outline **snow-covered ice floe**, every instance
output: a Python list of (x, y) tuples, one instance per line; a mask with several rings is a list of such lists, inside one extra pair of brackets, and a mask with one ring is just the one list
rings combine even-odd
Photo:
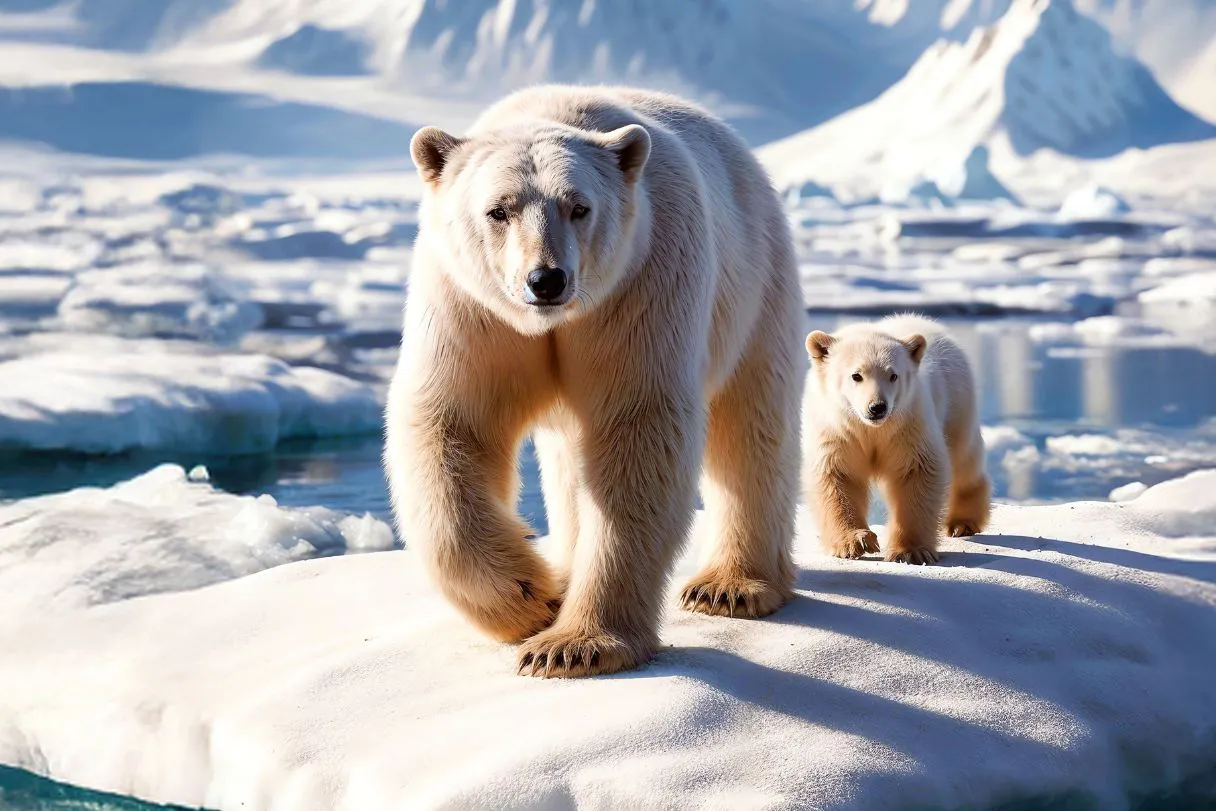
[[(477, 807), (816, 808), (820, 809), (989, 808), (1002, 803), (1063, 801), (1117, 811), (1211, 769), (1216, 750), (1216, 704), (1209, 700), (1216, 651), (1216, 469), (1152, 487), (1131, 501), (997, 508), (992, 532), (968, 542), (947, 541), (941, 565), (926, 568), (824, 557), (805, 533), (799, 545), (798, 599), (767, 621), (713, 618), (676, 611), (673, 593), (659, 656), (634, 673), (579, 681), (546, 681), (514, 676), (514, 650), (479, 637), (428, 584), (412, 551), (300, 561), (209, 587), (53, 612), (30, 590), (0, 596), (0, 762), (87, 787), (207, 808), (328, 811)], [(141, 572), (144, 563), (133, 555), (112, 565)], [(21, 543), (20, 529), (11, 529), (5, 544)]]
[[(395, 542), (391, 528), (370, 515), (349, 516), (322, 507), (281, 509), (271, 496), (238, 496), (216, 490), (207, 482), (205, 469), (186, 470), (167, 463), (124, 483), (107, 488), (85, 488), (0, 505), (0, 589), (8, 606), (25, 606), (52, 614), (164, 592), (198, 588), (297, 560), (347, 552), (391, 549)], [(23, 614), (17, 609), (0, 620), (16, 619)]]
[(142, 449), (172, 449), (178, 452), (229, 454), (264, 452), (283, 439), (375, 432), (380, 427), (380, 399), (370, 386), (322, 369), (290, 366), (280, 360), (258, 355), (212, 354), (195, 343), (119, 339), (101, 335), (38, 337), (0, 364), (0, 450), (54, 450), (87, 453), (117, 453)]

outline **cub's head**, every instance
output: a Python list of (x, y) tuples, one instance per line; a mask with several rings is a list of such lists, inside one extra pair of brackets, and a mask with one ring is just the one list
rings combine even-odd
[(880, 425), (907, 406), (915, 387), (915, 378), (926, 347), (926, 339), (920, 334), (901, 341), (891, 336), (875, 332), (846, 332), (833, 336), (818, 330), (807, 335), (806, 347), (825, 392), (842, 400), (850, 414), (862, 423), (873, 426)]
[(417, 131), (410, 145), (413, 159), (430, 192), (424, 206), (422, 227), (445, 255), (445, 265), (461, 288), (523, 333), (538, 334), (596, 305), (614, 289), (633, 255), (643, 203), (637, 187), (650, 153), (651, 139), (646, 129), (636, 123), (607, 133), (588, 132), (555, 124), (534, 122), (461, 140), (431, 126)]

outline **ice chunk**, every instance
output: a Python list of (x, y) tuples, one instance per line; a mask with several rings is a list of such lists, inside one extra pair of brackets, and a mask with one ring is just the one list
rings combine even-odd
[(371, 515), (346, 516), (325, 508), (283, 509), (270, 497), (237, 496), (218, 491), (174, 465), (162, 465), (132, 480), (105, 489), (87, 488), (0, 505), (0, 585), (6, 617), (13, 618), (23, 611), (54, 613), (84, 606), (121, 601), (145, 595), (196, 588), (301, 559), (347, 552), (391, 549), (395, 543), (391, 528)]
[(25, 354), (0, 363), (0, 449), (62, 450), (89, 453), (116, 453), (139, 449), (171, 449), (179, 453), (239, 454), (266, 451), (285, 438), (372, 433), (380, 428), (380, 403), (374, 391), (364, 384), (325, 370), (290, 366), (273, 358), (257, 355), (206, 354), (154, 341), (99, 340), (94, 336), (83, 336), (68, 348)]

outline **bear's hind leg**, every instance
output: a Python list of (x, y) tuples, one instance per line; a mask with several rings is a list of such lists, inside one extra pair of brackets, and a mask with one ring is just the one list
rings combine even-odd
[(737, 617), (763, 617), (776, 611), (793, 597), (794, 568), (791, 556), (799, 475), (799, 393), (803, 377), (800, 354), (759, 334), (727, 384), (710, 404), (702, 489), (713, 545), (706, 566), (684, 586), (680, 600), (684, 609), (707, 614)]
[(952, 475), (945, 525), (946, 533), (953, 537), (968, 537), (983, 531), (988, 523), (991, 506), (991, 483), (985, 472), (984, 445), (977, 426), (973, 426), (967, 435), (951, 445)]

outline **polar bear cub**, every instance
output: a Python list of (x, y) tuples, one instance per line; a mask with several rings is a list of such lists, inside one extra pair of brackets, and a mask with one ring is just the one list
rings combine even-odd
[(939, 528), (956, 538), (982, 532), (989, 518), (991, 487), (984, 469), (984, 450), (972, 373), (963, 351), (937, 322), (914, 315), (897, 315), (873, 323), (851, 324), (832, 335), (816, 330), (805, 339), (813, 367), (804, 399), (804, 483), (825, 551), (838, 557), (855, 558), (879, 550), (877, 538), (866, 522), (870, 481), (877, 479), (891, 513), (885, 556), (888, 561), (921, 564), (936, 563)]

